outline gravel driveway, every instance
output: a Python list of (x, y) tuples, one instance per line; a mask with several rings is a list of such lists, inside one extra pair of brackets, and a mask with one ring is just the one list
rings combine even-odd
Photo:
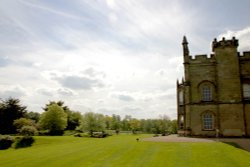
[(207, 142), (211, 143), (212, 142), (231, 142), (236, 143), (242, 148), (250, 152), (250, 139), (246, 138), (202, 138), (184, 137), (180, 137), (177, 135), (171, 135), (167, 136), (163, 136), (147, 138), (143, 139), (144, 141), (148, 141), (165, 142)]

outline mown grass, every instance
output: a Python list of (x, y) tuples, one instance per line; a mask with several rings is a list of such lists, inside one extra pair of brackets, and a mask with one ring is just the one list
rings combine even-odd
[(224, 143), (172, 143), (150, 142), (142, 141), (136, 142), (136, 138), (140, 137), (141, 138), (149, 136), (147, 135), (116, 135), (103, 139), (85, 138), (79, 138), (70, 136), (54, 137), (47, 137), (43, 136), (35, 137), (37, 142), (30, 148), (0, 150), (0, 167), (40, 167), (38, 166), (46, 167), (68, 167), (66, 166), (75, 167), (80, 166), (107, 167), (112, 166), (117, 167), (121, 167), (125, 166), (130, 167), (155, 167), (159, 166), (169, 167), (173, 166), (178, 167), (186, 166), (184, 167), (204, 167), (208, 166), (211, 167), (223, 166), (227, 167), (250, 166), (250, 153), (243, 150)]

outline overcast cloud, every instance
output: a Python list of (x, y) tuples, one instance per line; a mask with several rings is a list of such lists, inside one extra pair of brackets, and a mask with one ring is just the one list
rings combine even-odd
[(248, 0), (235, 1), (231, 0), (211, 1), (202, 0), (198, 1), (173, 0), (76, 0), (72, 1), (64, 0), (0, 0), (0, 98), (14, 97), (18, 98), (32, 111), (42, 112), (42, 107), (51, 100), (61, 100), (72, 109), (82, 112), (92, 111), (107, 114), (131, 115), (137, 118), (156, 118), (160, 115), (167, 115), (172, 118), (176, 118), (176, 80), (181, 79), (183, 75), (181, 42), (184, 34), (187, 36), (191, 55), (211, 53), (211, 43), (215, 37), (220, 39), (224, 36), (229, 39), (233, 36), (239, 39), (239, 51), (250, 51), (250, 4)]

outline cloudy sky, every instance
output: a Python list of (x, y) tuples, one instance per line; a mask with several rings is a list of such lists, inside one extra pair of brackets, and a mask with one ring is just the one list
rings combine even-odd
[(191, 55), (202, 54), (211, 54), (211, 41), (216, 38), (236, 36), (240, 41), (239, 51), (245, 51), (250, 50), (250, 0), (232, 0), (188, 0), (88, 0), (0, 0), (0, 97), (4, 99), (10, 97), (19, 98), (23, 104), (28, 106), (28, 110), (40, 112), (46, 103), (53, 100), (61, 100), (73, 110), (82, 112), (91, 111), (106, 114), (132, 115), (137, 118), (157, 118), (161, 115), (167, 115), (172, 118), (176, 118), (176, 79), (181, 79), (183, 75), (181, 42), (184, 34), (189, 42), (190, 51)]

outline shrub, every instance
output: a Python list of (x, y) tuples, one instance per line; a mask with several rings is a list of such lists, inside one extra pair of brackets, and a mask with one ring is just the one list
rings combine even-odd
[(0, 150), (8, 149), (10, 146), (11, 148), (11, 146), (14, 141), (12, 137), (10, 136), (0, 136)]
[(16, 138), (15, 147), (16, 149), (19, 148), (29, 147), (32, 146), (32, 145), (34, 142), (35, 141), (33, 137), (29, 136), (23, 136), (25, 137), (20, 137)]
[(38, 135), (41, 136), (48, 136), (49, 135), (49, 131), (47, 130), (40, 130), (39, 132), (38, 130)]
[(152, 137), (160, 137), (158, 136), (160, 135), (156, 134)]
[(36, 128), (33, 126), (23, 126), (20, 130), (20, 134), (26, 136), (33, 136), (38, 134), (36, 133), (38, 133)]
[(65, 133), (64, 132), (63, 130), (50, 130), (49, 133), (49, 135), (54, 136), (61, 136)]
[(77, 131), (73, 130), (66, 130), (65, 132), (64, 130), (63, 136), (71, 136), (77, 134)]
[(83, 136), (79, 133), (77, 133), (73, 135), (75, 136), (73, 137), (81, 137)]
[(93, 132), (92, 136), (90, 137), (99, 138), (104, 138), (108, 136), (108, 134), (104, 132)]

